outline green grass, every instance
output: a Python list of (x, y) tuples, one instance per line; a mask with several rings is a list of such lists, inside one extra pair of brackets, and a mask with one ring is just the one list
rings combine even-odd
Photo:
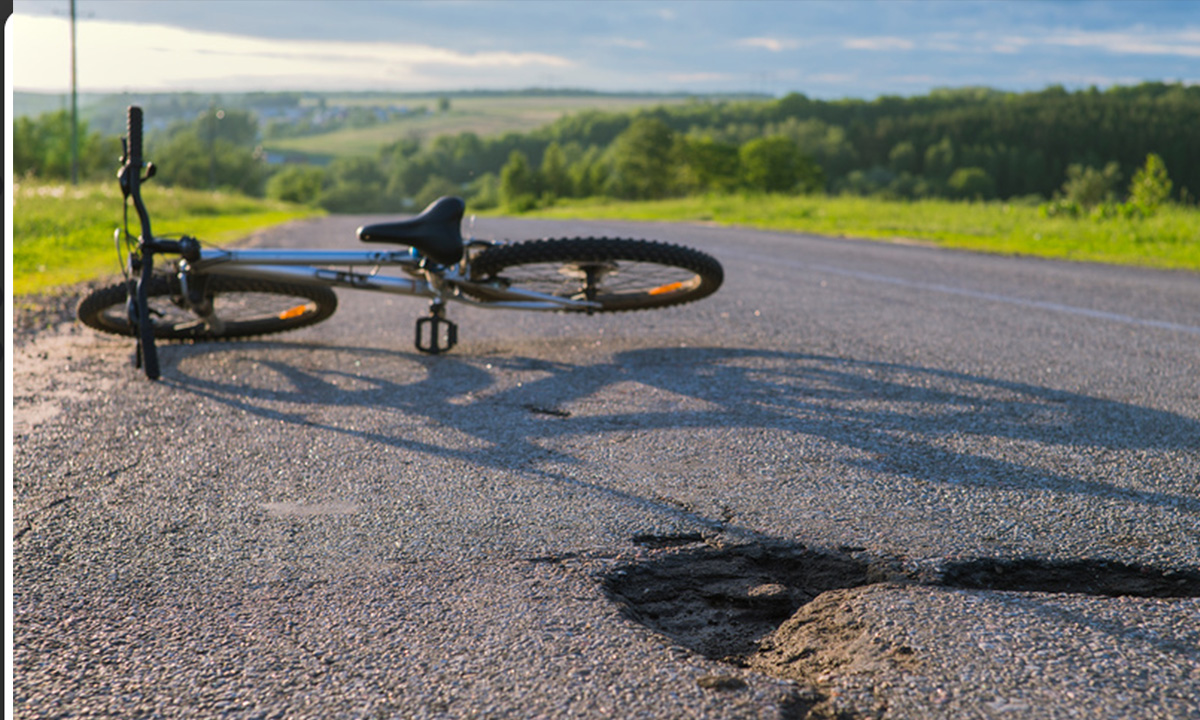
[[(122, 198), (116, 181), (99, 184), (82, 184), (76, 187), (58, 184), (24, 182), (14, 183), (13, 210), (13, 256), (14, 294), (21, 295), (51, 291), (57, 287), (120, 273), (113, 238), (114, 229), (122, 223)], [(321, 213), (315, 209), (231, 194), (158, 187), (151, 184), (142, 193), (151, 215), (153, 234), (164, 237), (186, 233), (209, 243), (229, 243), (268, 226)], [(136, 217), (131, 211), (131, 229), (137, 233)]]
[(647, 202), (563, 201), (554, 206), (526, 214), (531, 217), (586, 219), (618, 219), (704, 223), (906, 242), (920, 242), (946, 247), (994, 253), (1174, 269), (1200, 271), (1200, 210), (1193, 207), (1165, 206), (1153, 217), (1137, 219), (1042, 218), (1034, 205), (997, 202), (976, 203), (935, 200), (904, 202), (855, 197), (711, 196)]

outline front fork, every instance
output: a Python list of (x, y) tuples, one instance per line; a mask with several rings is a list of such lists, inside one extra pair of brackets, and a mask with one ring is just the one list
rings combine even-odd
[(208, 284), (210, 277), (204, 274), (193, 274), (187, 260), (181, 260), (178, 266), (177, 277), (180, 284), (180, 295), (174, 302), (181, 307), (190, 310), (204, 322), (208, 331), (214, 335), (221, 335), (224, 331), (224, 321), (215, 314), (212, 294), (208, 292)]

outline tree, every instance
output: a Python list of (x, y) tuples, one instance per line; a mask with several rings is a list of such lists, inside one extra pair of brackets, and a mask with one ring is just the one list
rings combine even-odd
[(939, 179), (946, 179), (951, 175), (955, 167), (955, 149), (952, 141), (947, 137), (943, 137), (939, 142), (926, 148), (924, 158), (925, 175)]
[(1090, 208), (1112, 199), (1121, 176), (1118, 164), (1110, 161), (1103, 170), (1092, 167), (1085, 167), (1079, 164), (1071, 164), (1067, 169), (1067, 179), (1061, 188), (1065, 199), (1085, 208)]
[(448, 179), (438, 175), (430, 177), (423, 187), (414, 196), (415, 207), (423, 208), (443, 196), (452, 196), (462, 194), (459, 186)]
[(731, 190), (737, 183), (739, 172), (739, 148), (733, 144), (716, 141), (710, 136), (692, 138), (686, 137), (680, 138), (677, 153), (679, 157), (679, 185), (686, 191), (698, 190), (703, 192)]
[(466, 190), (466, 198), (468, 203), (472, 208), (481, 210), (498, 207), (500, 203), (499, 186), (498, 177), (493, 173), (486, 173), (471, 182)]
[(216, 108), (214, 104), (206, 111), (202, 113), (192, 127), (201, 137), (209, 141), (224, 140), (238, 147), (253, 148), (256, 144), (259, 133), (257, 118), (251, 113), (243, 110), (228, 110)]
[(823, 185), (823, 178), (819, 168), (801, 153), (795, 142), (783, 136), (774, 136), (752, 140), (742, 145), (739, 151), (740, 176), (744, 187), (765, 192), (813, 191)]
[[(35, 119), (25, 117), (17, 118), (13, 125), (13, 173), (15, 177), (32, 176), (47, 179), (65, 179), (71, 176), (71, 144), (70, 115), (66, 110), (53, 113), (46, 113)], [(82, 177), (101, 177), (113, 173), (120, 152), (119, 141), (114, 137), (103, 138), (98, 132), (89, 132), (87, 123), (81, 121), (78, 126), (79, 172)]]
[(631, 199), (654, 199), (668, 196), (672, 190), (674, 131), (659, 118), (645, 115), (635, 119), (626, 130), (618, 136), (608, 151), (613, 170), (609, 182), (609, 191), (616, 196)]
[(384, 191), (387, 184), (387, 179), (376, 161), (366, 157), (347, 157), (334, 159), (325, 172), (325, 183), (318, 201), (321, 207), (331, 212), (377, 212), (396, 209), (388, 206), (387, 197)]
[(588, 197), (600, 195), (603, 191), (610, 172), (602, 151), (599, 147), (593, 146), (584, 152), (582, 156), (569, 165), (568, 172), (576, 197)]
[(573, 195), (571, 178), (568, 172), (566, 154), (557, 142), (551, 142), (544, 152), (540, 171), (542, 188), (543, 193), (553, 198), (569, 197)]
[(975, 167), (957, 168), (951, 175), (947, 183), (947, 187), (955, 197), (966, 199), (989, 199), (994, 193), (994, 182), (989, 174), (981, 168)]
[(166, 185), (208, 189), (227, 188), (255, 196), (262, 195), (268, 172), (263, 157), (256, 149), (257, 123), (252, 114), (244, 111), (223, 111), (210, 108), (190, 123), (177, 122), (169, 128), (165, 137), (158, 135), (148, 144), (147, 156), (156, 160), (159, 181)]
[(266, 184), (266, 193), (268, 197), (294, 203), (307, 204), (315, 204), (320, 196), (325, 173), (321, 168), (303, 165), (289, 165), (272, 175)]
[(913, 143), (907, 140), (896, 144), (889, 153), (889, 165), (892, 170), (898, 173), (903, 173), (916, 174), (918, 170), (917, 164), (918, 156)]
[(400, 153), (393, 154), (388, 162), (391, 168), (387, 184), (387, 195), (399, 201), (403, 201), (415, 195), (438, 169), (435, 161), (423, 152), (410, 155), (404, 155)]
[(1154, 153), (1149, 153), (1146, 158), (1145, 164), (1135, 173), (1129, 188), (1129, 202), (1140, 209), (1144, 214), (1152, 214), (1161, 205), (1169, 199), (1172, 186), (1164, 163), (1161, 157)]
[(538, 180), (534, 171), (530, 166), (527, 156), (519, 150), (514, 150), (510, 153), (508, 161), (501, 170), (499, 191), (501, 200), (505, 205), (518, 210), (529, 209), (535, 205), (538, 192)]

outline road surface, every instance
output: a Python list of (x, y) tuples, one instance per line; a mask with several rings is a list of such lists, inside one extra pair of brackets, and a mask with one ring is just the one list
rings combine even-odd
[[(702, 226), (479, 219), (477, 237), (634, 236), (682, 243), (713, 253), (726, 267), (726, 284), (710, 299), (667, 311), (589, 317), (450, 308), (461, 342), (451, 355), (427, 358), (412, 350), (413, 320), (425, 311), (423, 300), (344, 291), (331, 322), (267, 341), (162, 347), (163, 380), (151, 383), (129, 368), (130, 343), (72, 325), (17, 341), (13, 401), (14, 717), (496, 717), (795, 718), (827, 716), (906, 718), (1175, 718), (1200, 716), (1200, 279), (1197, 275), (941, 251), (932, 248)], [(353, 229), (372, 218), (334, 216), (263, 234), (259, 245), (354, 246)]]

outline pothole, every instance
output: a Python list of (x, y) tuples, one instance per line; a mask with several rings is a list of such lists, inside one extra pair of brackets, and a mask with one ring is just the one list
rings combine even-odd
[(746, 657), (757, 649), (758, 640), (778, 627), (802, 606), (826, 591), (868, 583), (868, 565), (846, 554), (809, 550), (802, 546), (749, 545), (723, 549), (691, 548), (657, 556), (650, 562), (622, 567), (605, 578), (605, 589), (628, 617), (709, 658), (744, 665)]
[(872, 672), (884, 665), (910, 667), (921, 663), (914, 650), (902, 644), (881, 646), (856, 616), (849, 598), (853, 588), (879, 583), (934, 586), (1012, 592), (1035, 592), (1164, 598), (1200, 597), (1200, 570), (1163, 568), (1097, 559), (1058, 561), (1035, 558), (1001, 559), (985, 558), (944, 563), (935, 571), (905, 571), (902, 561), (892, 558), (869, 558), (857, 548), (825, 550), (787, 544), (753, 544), (722, 548), (692, 547), (670, 550), (687, 535), (673, 538), (645, 535), (634, 539), (639, 545), (664, 549), (649, 560), (615, 569), (603, 579), (605, 590), (628, 618), (705, 657), (801, 683), (792, 717), (819, 718), (833, 712), (822, 689), (840, 672)]

